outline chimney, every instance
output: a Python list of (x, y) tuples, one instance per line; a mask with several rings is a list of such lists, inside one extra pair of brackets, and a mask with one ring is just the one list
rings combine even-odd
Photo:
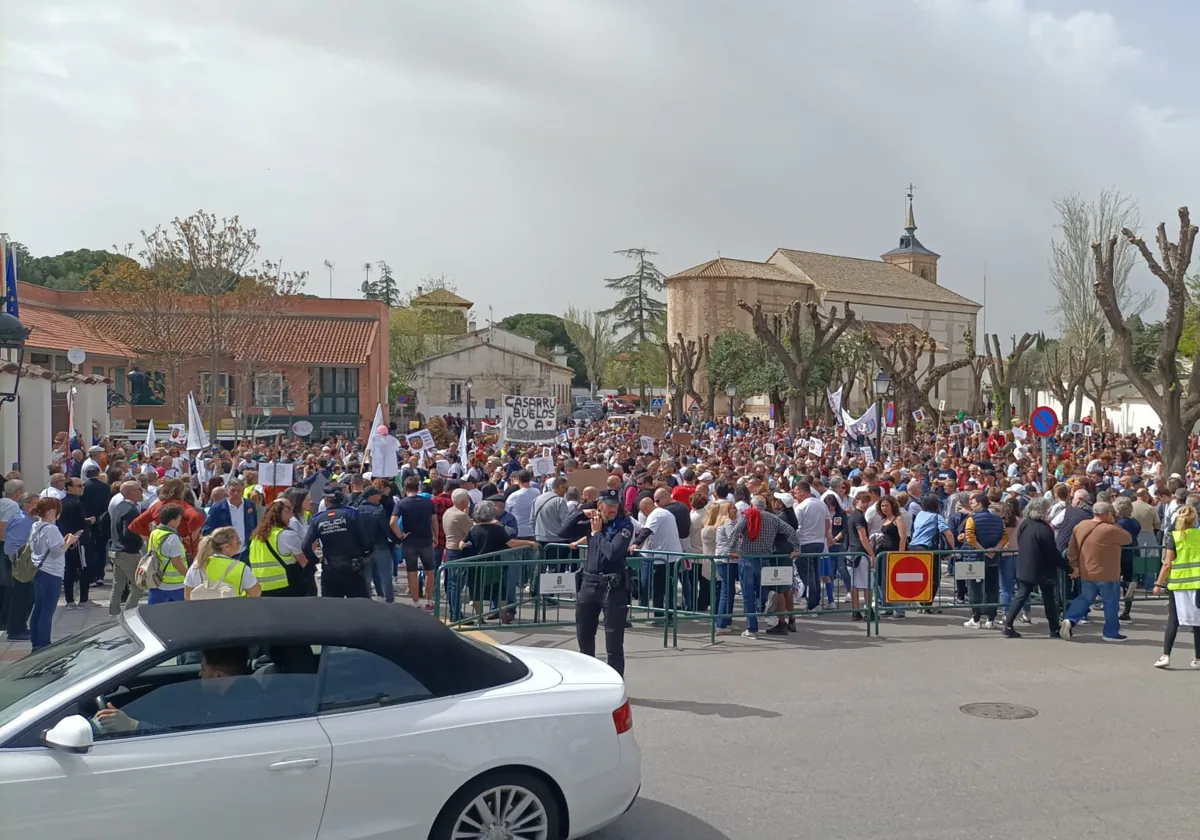
[(559, 365), (565, 367), (567, 366), (567, 352), (564, 346), (554, 346), (552, 357), (554, 362)]

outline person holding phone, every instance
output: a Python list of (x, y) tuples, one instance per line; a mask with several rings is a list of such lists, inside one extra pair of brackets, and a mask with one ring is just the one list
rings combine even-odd
[(30, 619), (30, 638), (32, 651), (50, 645), (53, 619), (66, 567), (66, 551), (77, 545), (80, 537), (79, 533), (62, 534), (56, 524), (63, 505), (56, 497), (41, 498), (34, 506), (33, 513), (37, 519), (33, 524), (30, 537), (31, 556), (37, 571), (33, 580), (34, 590), (33, 610)]

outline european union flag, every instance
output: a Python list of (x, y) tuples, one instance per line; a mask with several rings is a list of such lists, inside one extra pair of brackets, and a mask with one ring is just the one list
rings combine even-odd
[(5, 249), (4, 282), (5, 312), (19, 319), (19, 305), (17, 295), (17, 274), (14, 249), (10, 245)]

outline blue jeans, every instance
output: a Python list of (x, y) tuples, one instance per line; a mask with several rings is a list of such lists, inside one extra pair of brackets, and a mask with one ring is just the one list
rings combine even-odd
[[(1017, 554), (1003, 554), (998, 558), (999, 570), (999, 587), (1000, 591), (999, 600), (1002, 609), (1007, 613), (1015, 592)], [(1023, 611), (1027, 614), (1030, 612), (1030, 606), (1027, 600)]]
[(1083, 580), (1080, 583), (1080, 593), (1069, 605), (1066, 611), (1065, 618), (1074, 624), (1086, 616), (1089, 608), (1098, 595), (1102, 600), (1104, 615), (1103, 636), (1115, 639), (1120, 633), (1119, 617), (1121, 593), (1119, 581), (1100, 582)]
[(715, 564), (720, 585), (718, 599), (718, 607), (717, 611), (720, 616), (717, 620), (717, 628), (727, 628), (731, 623), (735, 597), (735, 582), (738, 572), (738, 563), (721, 562)]
[(752, 633), (756, 633), (758, 629), (758, 613), (761, 584), (762, 559), (758, 557), (744, 557), (739, 557), (738, 568), (743, 598), (744, 611), (747, 617), (747, 629)]
[(179, 602), (184, 601), (184, 589), (182, 588), (172, 590), (156, 589), (149, 590), (147, 597), (147, 605), (151, 605), (172, 602)]
[(52, 624), (60, 593), (62, 593), (63, 577), (38, 570), (33, 581), (33, 606), (29, 622), (30, 642), (33, 651), (51, 644)]
[(383, 598), (386, 603), (394, 603), (395, 598), (393, 572), (394, 556), (390, 546), (376, 546), (371, 552), (371, 575), (377, 595)]
[[(461, 599), (463, 570), (454, 568), (445, 570), (445, 590), (450, 620), (459, 621), (462, 617), (462, 610)], [(444, 560), (447, 562), (461, 559), (462, 551), (446, 549)]]

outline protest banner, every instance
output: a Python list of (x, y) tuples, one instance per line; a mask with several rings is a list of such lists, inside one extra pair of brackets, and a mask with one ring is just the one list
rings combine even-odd
[(666, 420), (662, 417), (643, 415), (639, 420), (639, 431), (641, 435), (651, 437), (657, 440), (661, 440), (664, 437), (666, 429)]
[(506, 441), (517, 443), (553, 443), (556, 437), (557, 421), (557, 408), (555, 398), (546, 396), (530, 396), (504, 395), (503, 400), (503, 410), (501, 434)]
[(436, 450), (436, 445), (431, 433), (428, 429), (420, 429), (406, 435), (406, 442), (411, 452), (415, 453)]
[(576, 487), (582, 490), (587, 487), (594, 487), (598, 490), (606, 490), (609, 471), (603, 468), (589, 468), (591, 469), (577, 470), (567, 474), (568, 487)]

